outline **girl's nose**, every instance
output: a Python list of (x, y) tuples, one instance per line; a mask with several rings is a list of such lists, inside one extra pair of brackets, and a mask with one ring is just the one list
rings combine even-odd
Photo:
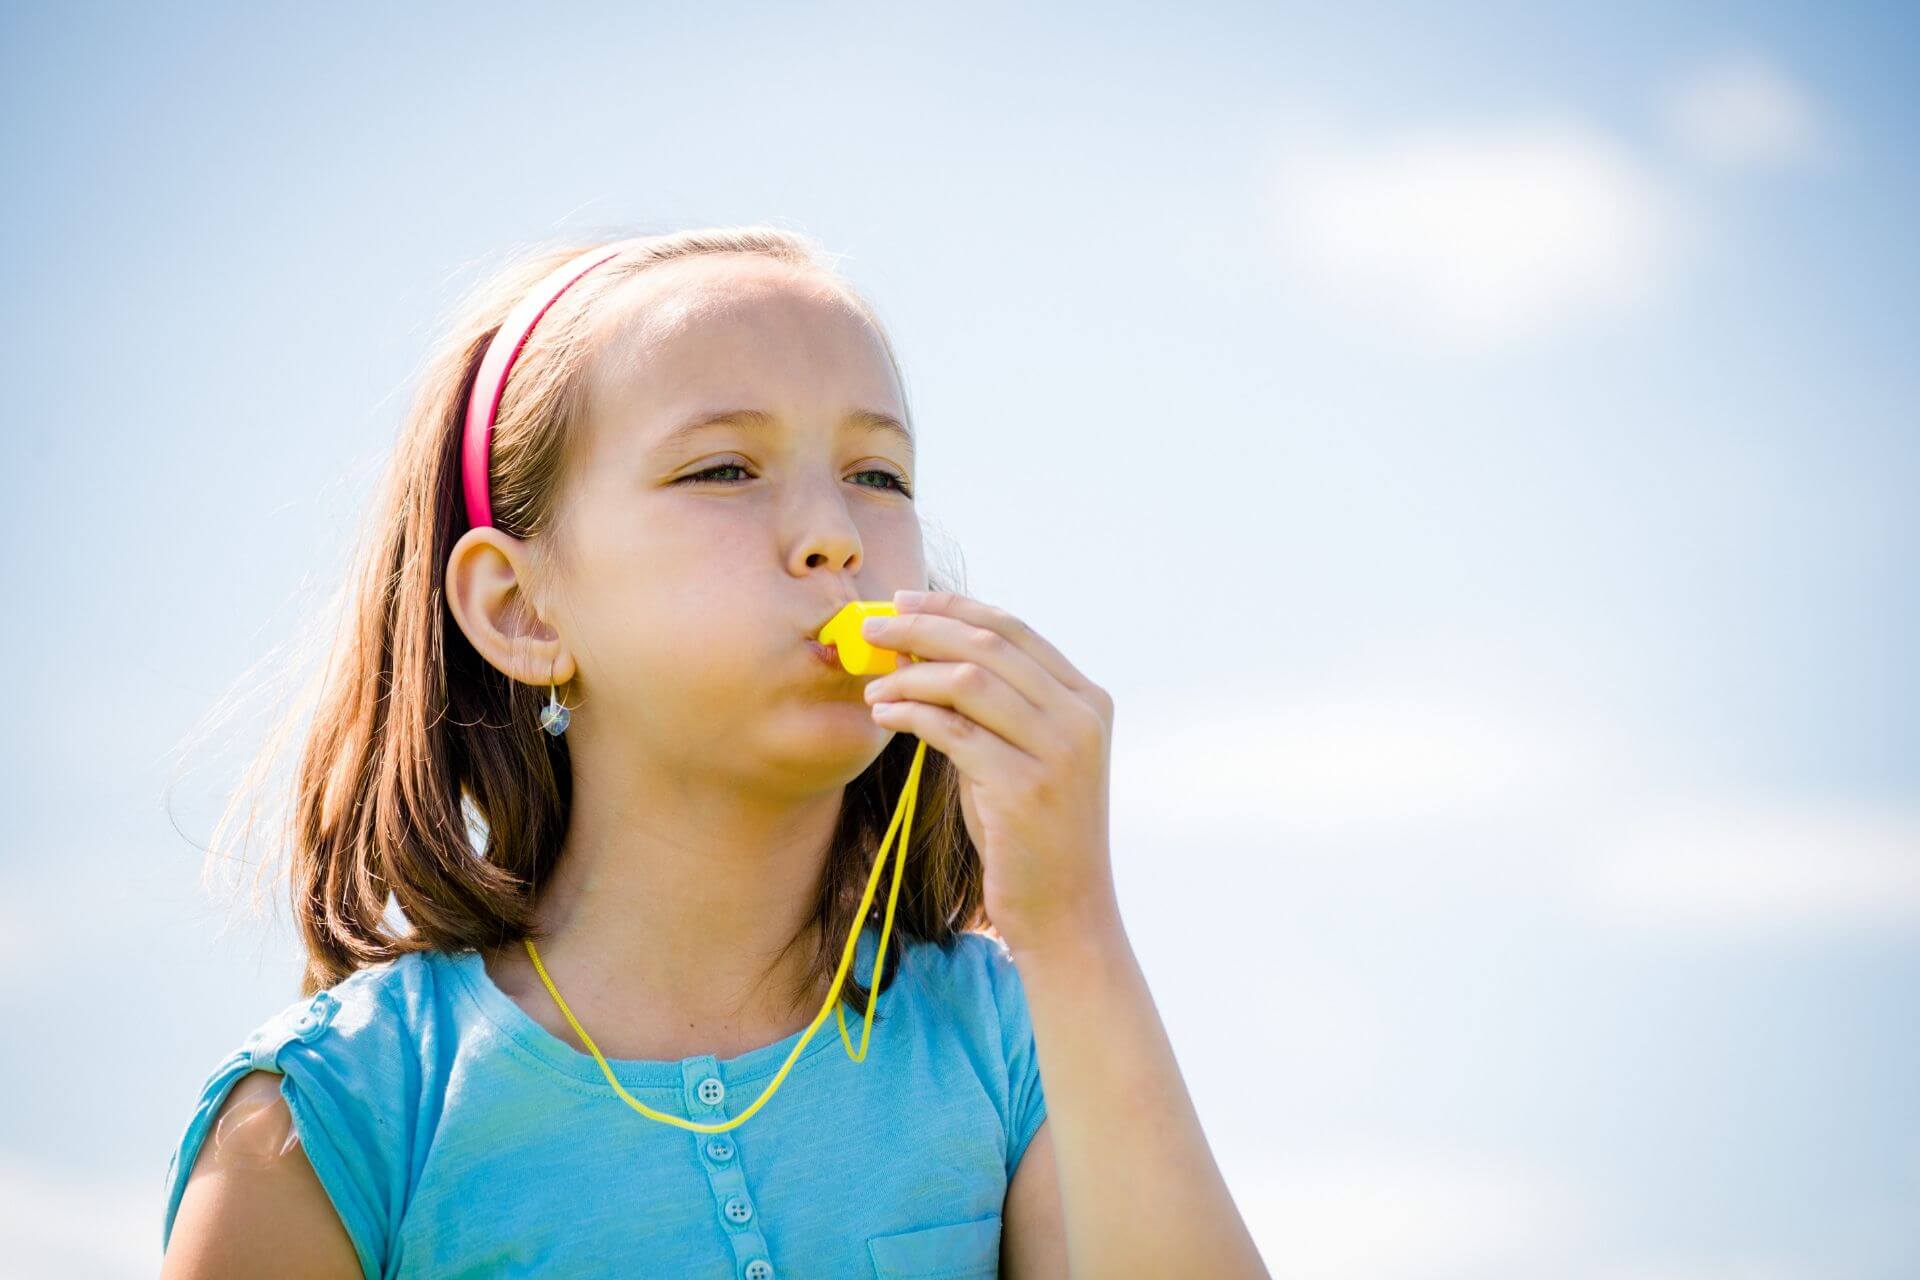
[[(860, 532), (848, 505), (850, 498), (857, 500), (858, 495), (849, 495), (824, 483), (803, 485), (807, 492), (791, 495), (795, 506), (791, 514), (794, 524), (793, 562), (796, 571), (816, 571), (823, 568), (857, 574), (863, 562)], [(837, 486), (845, 482), (836, 480), (831, 483)]]

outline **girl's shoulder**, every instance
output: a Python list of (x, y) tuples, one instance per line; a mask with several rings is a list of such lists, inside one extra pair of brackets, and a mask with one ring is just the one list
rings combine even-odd
[(965, 1013), (988, 1009), (1002, 1024), (1026, 1018), (1025, 992), (1009, 946), (997, 936), (977, 931), (958, 931), (943, 941), (923, 941), (907, 949), (907, 963), (932, 999), (954, 1006), (954, 1012)]
[(294, 1086), (326, 1087), (351, 1097), (365, 1107), (386, 1103), (402, 1105), (408, 1085), (417, 1089), (430, 1060), (443, 1050), (435, 1041), (444, 1038), (446, 993), (445, 956), (437, 952), (412, 952), (356, 970), (331, 986), (290, 1001), (250, 1030), (235, 1051), (250, 1067), (286, 1075)]
[(410, 953), (360, 969), (311, 995), (295, 998), (255, 1026), (241, 1043), (259, 1065), (267, 1066), (276, 1063), (279, 1054), (295, 1041), (307, 1046), (368, 1048), (377, 1042), (387, 1047), (398, 1047), (432, 1004), (438, 979), (435, 953)]

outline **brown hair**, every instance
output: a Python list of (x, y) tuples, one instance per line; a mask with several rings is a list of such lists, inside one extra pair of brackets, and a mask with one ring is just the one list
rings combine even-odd
[[(569, 744), (536, 726), (543, 691), (510, 679), (481, 658), (454, 620), (442, 585), (450, 550), (466, 526), (460, 491), (460, 442), (465, 404), (489, 340), (524, 293), (556, 266), (592, 246), (571, 243), (537, 248), (484, 281), (459, 303), (429, 357), (336, 603), (337, 629), (323, 669), (307, 690), (311, 721), (298, 704), (281, 720), (221, 815), (210, 852), (237, 826), (251, 834), (273, 760), (287, 742), (300, 742), (282, 829), (293, 917), (307, 956), (300, 994), (309, 995), (368, 965), (411, 952), (497, 946), (543, 936), (534, 922), (535, 893), (559, 858), (570, 802)], [(752, 253), (823, 274), (869, 319), (899, 375), (893, 347), (873, 310), (804, 234), (755, 224), (657, 234), (581, 279), (546, 313), (515, 364), (498, 411), (490, 471), (495, 524), (517, 538), (531, 538), (551, 525), (566, 439), (582, 415), (586, 378), (602, 332), (600, 298), (655, 265), (704, 253)], [(963, 823), (955, 768), (929, 744), (881, 990), (891, 984), (906, 939), (938, 941), (984, 923), (981, 862)], [(869, 871), (905, 782), (917, 739), (901, 732), (846, 789), (813, 910), (820, 945), (790, 1000), (814, 988), (836, 969)], [(841, 999), (863, 1017), (868, 991), (850, 972)], [(872, 910), (883, 910), (894, 858), (890, 850)], [(389, 928), (389, 900), (410, 928)], [(963, 589), (930, 573), (932, 589)]]

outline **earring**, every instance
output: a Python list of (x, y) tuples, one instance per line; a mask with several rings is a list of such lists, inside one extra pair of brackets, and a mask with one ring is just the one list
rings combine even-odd
[(550, 735), (556, 737), (566, 732), (570, 722), (570, 709), (557, 700), (557, 687), (552, 680), (553, 668), (550, 663), (549, 702), (541, 710), (539, 716), (539, 726)]

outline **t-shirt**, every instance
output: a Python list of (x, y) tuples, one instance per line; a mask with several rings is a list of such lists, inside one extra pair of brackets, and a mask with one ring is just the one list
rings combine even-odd
[[(850, 1060), (833, 1013), (816, 1029), (776, 1093), (745, 1123), (724, 1133), (700, 1134), (642, 1116), (613, 1091), (595, 1058), (551, 1034), (491, 981), (477, 950), (417, 952), (365, 968), (270, 1017), (212, 1071), (168, 1166), (163, 1250), (198, 1150), (231, 1087), (251, 1069), (277, 1073), (298, 1139), (353, 1242), (365, 1277), (737, 1277), (741, 1280), (842, 1280), (861, 1276), (949, 1280), (997, 1275), (1004, 1193), (1046, 1109), (1024, 988), (1005, 943), (984, 933), (962, 932), (945, 944), (905, 939), (892, 985), (880, 995), (865, 1060)], [(740, 1113), (763, 1093), (805, 1031), (732, 1058), (607, 1059), (622, 1088), (653, 1110), (710, 1124)], [(864, 923), (853, 975), (870, 978), (880, 924)], [(865, 1008), (845, 1021), (857, 1050)]]

